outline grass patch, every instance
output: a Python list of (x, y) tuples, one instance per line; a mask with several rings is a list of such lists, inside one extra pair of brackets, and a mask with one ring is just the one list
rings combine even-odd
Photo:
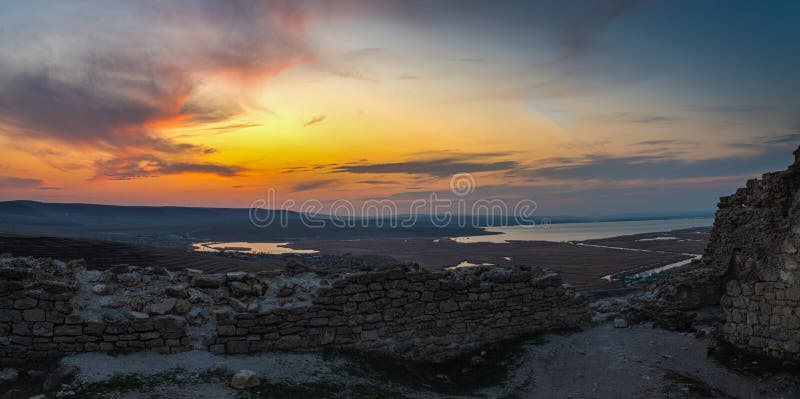
[(671, 397), (688, 398), (708, 398), (724, 396), (724, 394), (708, 385), (704, 382), (693, 377), (670, 370), (665, 373), (664, 379), (667, 383), (662, 390), (662, 393), (670, 395)]
[(718, 341), (707, 349), (707, 356), (719, 364), (740, 374), (752, 376), (759, 376), (775, 374), (781, 372), (789, 372), (798, 373), (800, 370), (796, 365), (792, 366), (785, 365), (783, 361), (753, 354), (742, 351), (731, 344), (723, 341)]
[(418, 363), (382, 358), (373, 358), (357, 357), (349, 362), (341, 371), (353, 376), (382, 381), (406, 387), (412, 390), (422, 390), (442, 394), (466, 395), (484, 388), (496, 387), (508, 379), (509, 374), (518, 363), (521, 356), (529, 346), (546, 344), (547, 340), (540, 335), (526, 338), (508, 341), (491, 345), (475, 352), (441, 363)]
[(257, 387), (254, 387), (238, 393), (236, 399), (282, 399), (286, 398), (301, 399), (346, 398), (408, 398), (401, 393), (377, 386), (363, 384), (355, 385), (333, 384), (328, 383), (288, 384), (277, 384), (263, 383)]
[(136, 391), (149, 387), (154, 387), (159, 385), (166, 384), (181, 386), (193, 384), (199, 382), (208, 382), (216, 380), (223, 381), (229, 377), (221, 375), (211, 374), (192, 375), (187, 373), (181, 369), (176, 369), (167, 372), (151, 375), (129, 374), (117, 374), (106, 380), (99, 382), (87, 384), (73, 384), (72, 386), (61, 388), (65, 392), (70, 391), (74, 394), (61, 397), (72, 399), (100, 399), (107, 398), (110, 393), (124, 393)]

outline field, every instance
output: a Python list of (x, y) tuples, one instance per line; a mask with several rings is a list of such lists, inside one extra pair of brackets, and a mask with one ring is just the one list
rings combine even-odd
[(146, 267), (162, 267), (172, 270), (187, 268), (195, 268), (210, 271), (224, 272), (242, 270), (270, 270), (282, 267), (286, 263), (277, 259), (240, 259), (220, 256), (207, 253), (197, 253), (186, 250), (145, 246), (90, 239), (75, 239), (52, 237), (32, 237), (13, 235), (0, 235), (0, 253), (7, 253), (16, 256), (49, 257), (65, 261), (83, 258), (92, 268), (103, 269), (119, 264), (127, 264)]
[[(85, 259), (90, 266), (100, 269), (123, 263), (132, 265), (162, 267), (169, 269), (195, 268), (213, 272), (272, 270), (283, 268), (289, 259), (308, 264), (335, 264), (345, 258), (361, 262), (382, 263), (397, 261), (417, 263), (427, 269), (441, 269), (457, 265), (465, 261), (475, 264), (488, 263), (501, 266), (522, 265), (536, 265), (559, 272), (565, 281), (583, 289), (607, 286), (604, 276), (624, 272), (653, 268), (691, 258), (687, 253), (700, 254), (707, 243), (709, 228), (701, 228), (662, 233), (651, 233), (574, 243), (565, 243), (541, 241), (515, 241), (507, 243), (479, 243), (461, 244), (448, 239), (422, 238), (380, 238), (349, 240), (299, 240), (291, 243), (290, 247), (298, 249), (314, 249), (320, 251), (320, 255), (275, 255), (269, 256), (227, 255), (194, 252), (180, 248), (167, 248), (90, 239), (82, 239), (12, 235), (0, 235), (0, 253), (8, 253), (18, 256), (50, 257), (62, 260)], [(677, 239), (652, 239), (658, 237), (676, 237)]]
[[(465, 244), (445, 239), (421, 238), (381, 238), (354, 240), (305, 240), (294, 242), (290, 246), (297, 249), (315, 249), (324, 253), (361, 255), (374, 254), (383, 254), (402, 261), (413, 262), (430, 269), (440, 269), (457, 265), (464, 261), (476, 264), (488, 263), (501, 266), (522, 265), (536, 265), (556, 271), (562, 275), (564, 281), (582, 289), (607, 284), (602, 278), (607, 275), (628, 271), (653, 268), (691, 258), (685, 253), (700, 254), (706, 245), (709, 228), (674, 231), (679, 236), (689, 235), (698, 241), (660, 240), (648, 241), (636, 241), (658, 236), (660, 233), (652, 233), (618, 237), (602, 240), (594, 240), (583, 243), (568, 243), (541, 241), (514, 241), (506, 243), (475, 243)], [(612, 246), (616, 248), (606, 248), (601, 246)], [(634, 251), (627, 249), (644, 249)], [(697, 235), (694, 231), (702, 231)]]

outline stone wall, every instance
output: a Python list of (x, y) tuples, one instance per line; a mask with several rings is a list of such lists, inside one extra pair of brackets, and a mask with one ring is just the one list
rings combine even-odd
[(731, 196), (721, 198), (710, 242), (702, 261), (720, 276), (724, 291), (720, 301), (726, 321), (723, 330), (724, 338), (739, 348), (773, 357), (800, 360), (800, 274), (798, 270), (800, 241), (800, 148), (795, 153), (795, 162), (786, 171), (766, 174), (760, 179), (753, 179)]
[(316, 350), (331, 348), (424, 361), (441, 361), (473, 350), (489, 343), (546, 330), (576, 327), (589, 318), (585, 300), (555, 274), (537, 268), (519, 267), (512, 270), (486, 267), (431, 272), (408, 266), (341, 272), (313, 272), (297, 266), (286, 272), (207, 274), (189, 268), (183, 273), (122, 265), (106, 271), (87, 270), (82, 263), (11, 257), (0, 258), (0, 360), (27, 359), (89, 351), (120, 352), (147, 350), (168, 353), (197, 349), (230, 355), (275, 350)]

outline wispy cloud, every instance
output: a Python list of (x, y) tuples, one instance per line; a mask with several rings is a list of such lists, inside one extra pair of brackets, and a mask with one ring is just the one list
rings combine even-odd
[(791, 144), (796, 145), (800, 143), (800, 133), (791, 133), (789, 134), (785, 134), (774, 136), (763, 136), (758, 138), (757, 141), (762, 143), (766, 145), (780, 145)]
[(623, 114), (619, 116), (623, 120), (627, 122), (639, 124), (664, 124), (681, 120), (681, 118), (671, 116), (661, 115), (645, 115), (627, 114)]
[(337, 180), (318, 180), (316, 181), (312, 181), (299, 183), (293, 186), (292, 189), (293, 192), (301, 192), (329, 186), (333, 185)]
[(363, 180), (357, 182), (361, 184), (372, 185), (391, 185), (400, 184), (400, 182), (393, 180)]
[(584, 55), (594, 47), (595, 43), (602, 35), (609, 25), (624, 15), (649, 2), (649, 0), (595, 0), (590, 2), (576, 18), (565, 26), (562, 40), (563, 52), (556, 62), (564, 62)]
[(605, 155), (589, 155), (573, 158), (562, 158), (546, 160), (542, 163), (549, 163), (553, 166), (532, 167), (516, 173), (535, 179), (544, 178), (550, 180), (581, 180), (616, 181), (640, 179), (647, 179), (651, 180), (751, 175), (756, 175), (767, 171), (784, 169), (792, 160), (790, 152), (782, 146), (765, 147), (753, 155), (739, 155), (698, 160), (687, 160), (676, 158), (674, 153), (666, 152), (661, 154), (621, 156)]
[(459, 159), (448, 158), (444, 159), (423, 160), (389, 163), (380, 163), (349, 165), (344, 165), (334, 168), (332, 172), (342, 172), (360, 174), (406, 174), (425, 175), (439, 177), (443, 177), (459, 173), (469, 173), (510, 170), (517, 168), (520, 164), (516, 161), (471, 162), (469, 162)]
[(124, 158), (115, 158), (96, 162), (97, 172), (95, 179), (125, 180), (168, 175), (177, 175), (187, 173), (196, 173), (211, 174), (223, 177), (231, 177), (236, 176), (247, 170), (243, 167), (224, 165), (212, 163), (176, 162), (163, 159), (153, 155), (149, 154)]
[(321, 123), (322, 122), (326, 119), (326, 115), (319, 115), (313, 117), (307, 121), (303, 124), (303, 127), (306, 127)]
[(8, 176), (0, 176), (0, 187), (9, 188), (38, 188), (44, 184), (43, 180), (31, 178), (24, 178)]
[(697, 105), (687, 108), (690, 111), (709, 113), (726, 114), (748, 114), (775, 111), (777, 108), (773, 106), (757, 104), (729, 104), (727, 105)]

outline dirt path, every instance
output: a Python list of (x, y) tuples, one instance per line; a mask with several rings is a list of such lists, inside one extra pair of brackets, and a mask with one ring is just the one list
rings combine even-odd
[[(159, 397), (182, 398), (288, 398), (292, 397), (325, 398), (397, 397), (402, 398), (690, 398), (787, 398), (800, 397), (798, 378), (786, 375), (747, 376), (723, 367), (707, 356), (707, 348), (715, 343), (709, 338), (696, 338), (693, 334), (672, 332), (643, 325), (615, 329), (609, 322), (573, 334), (551, 334), (492, 349), (482, 356), (486, 361), (477, 367), (469, 362), (451, 365), (444, 371), (402, 369), (406, 366), (376, 365), (364, 359), (333, 355), (282, 353), (226, 357), (203, 352), (163, 355), (144, 353), (122, 356), (83, 354), (64, 359), (63, 363), (80, 366), (82, 383), (72, 388), (75, 398), (144, 398)], [(261, 378), (262, 387), (238, 393), (227, 386), (231, 373), (240, 369), (254, 370)], [(490, 381), (484, 385), (465, 388), (472, 380)]]
[(550, 336), (546, 345), (528, 348), (522, 367), (535, 376), (533, 384), (525, 397), (548, 398), (606, 398), (703, 397), (768, 398), (783, 398), (796, 397), (800, 392), (794, 386), (780, 386), (775, 382), (786, 377), (774, 376), (764, 379), (739, 374), (716, 363), (707, 356), (708, 347), (713, 344), (713, 340), (695, 338), (692, 334), (672, 332), (643, 325), (626, 328), (615, 328), (607, 323), (577, 334), (566, 336)]

